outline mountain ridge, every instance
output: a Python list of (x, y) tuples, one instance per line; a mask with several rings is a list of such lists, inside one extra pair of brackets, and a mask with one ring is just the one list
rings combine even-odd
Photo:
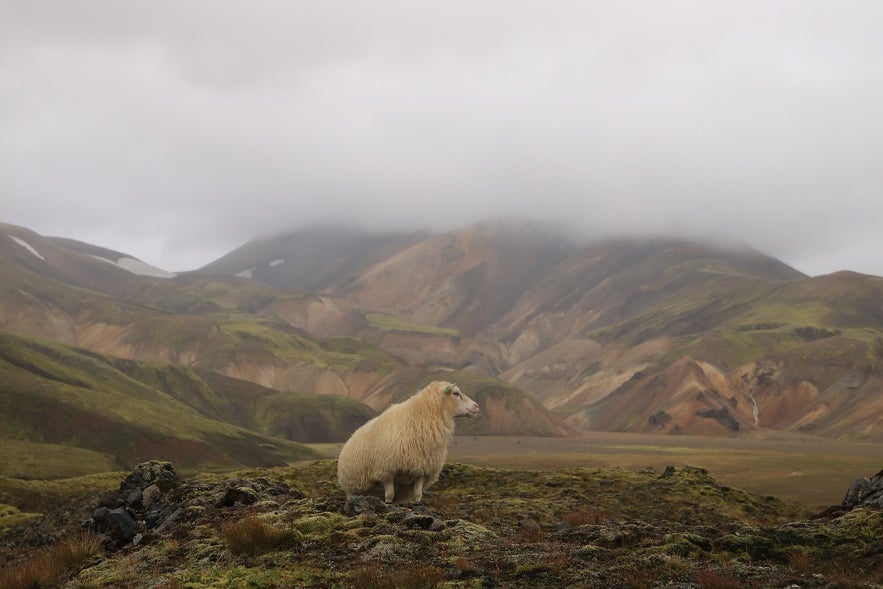
[[(883, 278), (844, 272), (813, 278), (751, 248), (703, 244), (675, 238), (581, 240), (534, 223), (490, 222), (446, 232), (379, 233), (349, 228), (313, 228), (250, 242), (203, 268), (167, 278), (140, 276), (83, 255), (84, 247), (3, 224), (0, 231), (26, 241), (44, 260), (12, 240), (0, 240), (0, 270), (9, 278), (0, 307), (0, 329), (52, 339), (125, 359), (188, 366), (282, 391), (304, 391), (349, 397), (378, 410), (420, 388), (421, 381), (447, 374), (474, 382), (494, 410), (477, 432), (570, 435), (581, 429), (732, 436), (766, 427), (829, 436), (883, 437), (883, 407), (878, 402), (883, 349)], [(496, 402), (500, 395), (512, 397), (512, 404)]]
[[(849, 435), (850, 426), (818, 424), (806, 415), (789, 420), (780, 418), (782, 403), (772, 397), (784, 395), (804, 400), (791, 405), (813, 415), (839, 413), (825, 408), (839, 380), (797, 359), (828, 355), (836, 373), (846, 378), (867, 358), (873, 357), (880, 326), (883, 278), (843, 272), (813, 278), (751, 248), (701, 244), (678, 238), (614, 239), (582, 244), (567, 237), (546, 250), (534, 248), (534, 257), (517, 255), (506, 265), (506, 239), (522, 235), (510, 225), (486, 224), (439, 234), (404, 249), (321, 292), (323, 300), (310, 304), (315, 314), (326, 305), (351, 316), (334, 329), (377, 342), (382, 349), (411, 361), (493, 374), (528, 391), (575, 426), (630, 431), (665, 431), (727, 436), (766, 425), (839, 436)], [(737, 380), (768, 362), (801, 366), (787, 373), (789, 382), (778, 382), (776, 393), (743, 387)], [(694, 381), (691, 401), (672, 383), (658, 395), (684, 399), (673, 406), (660, 406), (649, 415), (639, 410), (645, 393), (667, 377), (685, 386)], [(710, 380), (723, 386), (727, 396), (704, 395), (697, 382)], [(667, 368), (683, 358), (704, 376), (698, 381), (687, 372)], [(881, 436), (879, 415), (855, 435)], [(490, 285), (516, 285), (497, 300), (489, 302)], [(870, 376), (858, 386), (873, 398), (878, 377)], [(526, 250), (551, 235), (529, 235), (520, 245)], [(621, 406), (622, 419), (597, 419), (589, 416), (616, 414), (613, 406)], [(420, 327), (395, 327), (395, 321), (383, 317), (404, 319)], [(848, 361), (833, 359), (840, 348), (853, 354)], [(282, 316), (310, 332), (310, 321), (302, 321)], [(629, 405), (616, 405), (614, 397), (634, 397)], [(531, 268), (530, 259), (544, 260)], [(664, 418), (680, 412), (680, 419)]]

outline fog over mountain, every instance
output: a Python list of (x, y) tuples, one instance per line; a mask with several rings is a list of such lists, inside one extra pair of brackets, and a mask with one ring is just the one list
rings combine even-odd
[(0, 13), (0, 207), (2, 221), (131, 253), (148, 263), (173, 271), (199, 268), (256, 237), (323, 222), (346, 222), (385, 229), (447, 230), (501, 215), (570, 223), (587, 237), (626, 233), (721, 238), (746, 243), (810, 275), (848, 269), (882, 276), (883, 169), (880, 165), (883, 130), (883, 38), (879, 34), (883, 4), (873, 1), (608, 1), (371, 2), (345, 3), (258, 1), (61, 2), (3, 2)]

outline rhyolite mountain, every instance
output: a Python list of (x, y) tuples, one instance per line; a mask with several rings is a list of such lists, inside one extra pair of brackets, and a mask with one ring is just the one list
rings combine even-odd
[[(451, 371), (402, 361), (364, 340), (347, 336), (316, 337), (285, 322), (251, 313), (271, 301), (302, 300), (301, 296), (267, 288), (245, 278), (203, 279), (194, 274), (175, 278), (122, 253), (65, 239), (44, 237), (21, 227), (0, 224), (0, 407), (1, 441), (15, 445), (15, 454), (51, 454), (62, 470), (76, 462), (123, 466), (161, 454), (187, 467), (281, 464), (316, 454), (298, 443), (341, 441), (384, 406), (409, 395), (434, 378), (455, 378), (470, 385), (470, 392), (487, 410), (460, 429), (465, 433), (488, 434), (567, 435), (575, 431), (524, 391), (492, 377)], [(3, 474), (17, 466), (5, 461)]]
[[(488, 222), (447, 232), (372, 232), (352, 228), (316, 227), (251, 241), (206, 267), (172, 277), (125, 262), (131, 256), (68, 240), (44, 237), (20, 227), (0, 224), (0, 329), (23, 339), (96, 355), (130, 376), (117, 362), (134, 361), (140, 375), (190, 369), (211, 393), (212, 403), (189, 401), (189, 407), (204, 417), (258, 434), (299, 442), (338, 439), (368, 414), (403, 398), (434, 377), (460, 381), (486, 409), (478, 421), (457, 424), (465, 433), (568, 435), (581, 429), (735, 436), (759, 428), (807, 432), (830, 437), (883, 438), (883, 279), (847, 272), (812, 278), (748, 247), (720, 246), (667, 238), (591, 240), (530, 222)], [(340, 401), (317, 410), (314, 395), (331, 396)], [(318, 412), (326, 417), (315, 433), (308, 432)], [(154, 380), (147, 385), (169, 395), (176, 386), (160, 387)], [(36, 377), (53, 382), (51, 376), (30, 369)], [(297, 413), (311, 402), (314, 413)]]
[[(587, 240), (537, 224), (507, 221), (486, 223), (438, 234), (383, 234), (320, 227), (249, 243), (200, 271), (216, 276), (249, 273), (264, 284), (300, 294), (302, 298), (273, 299), (252, 309), (318, 336), (347, 335), (371, 342), (392, 355), (416, 363), (492, 375), (525, 390), (578, 429), (726, 435), (763, 428), (817, 433), (829, 437), (883, 437), (883, 279), (846, 271), (813, 278), (746, 246), (706, 244), (671, 238)], [(328, 243), (363, 244), (341, 264), (305, 281), (290, 245), (315, 239)]]

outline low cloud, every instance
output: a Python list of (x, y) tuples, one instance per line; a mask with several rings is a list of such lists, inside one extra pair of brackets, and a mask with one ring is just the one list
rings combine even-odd
[(0, 23), (0, 183), (4, 221), (121, 250), (171, 270), (198, 268), (253, 237), (313, 223), (340, 220), (384, 228), (452, 228), (500, 214), (575, 224), (587, 235), (665, 233), (741, 240), (811, 274), (850, 269), (883, 275), (882, 234), (874, 224), (883, 216), (883, 172), (879, 140), (883, 133), (883, 40), (877, 31), (883, 8), (878, 2), (761, 1), (719, 2), (631, 2), (234, 2), (214, 1), (138, 3), (105, 1), (20, 3)]

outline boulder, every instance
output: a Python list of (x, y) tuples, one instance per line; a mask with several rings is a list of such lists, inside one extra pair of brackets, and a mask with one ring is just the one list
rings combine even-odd
[(347, 499), (342, 509), (342, 513), (351, 517), (363, 514), (379, 514), (388, 512), (391, 507), (377, 497), (371, 496), (352, 496)]
[(153, 460), (138, 464), (120, 485), (120, 490), (128, 493), (128, 497), (136, 501), (140, 499), (140, 492), (152, 485), (156, 485), (160, 490), (164, 492), (178, 485), (179, 479), (171, 462)]
[(861, 506), (883, 508), (883, 470), (870, 477), (865, 477), (855, 480), (849, 488), (842, 503), (843, 507), (851, 508)]
[(106, 507), (100, 507), (93, 512), (92, 519), (96, 531), (106, 534), (110, 542), (118, 547), (122, 546), (130, 542), (135, 536), (138, 531), (139, 526), (129, 513), (123, 508), (110, 509)]

